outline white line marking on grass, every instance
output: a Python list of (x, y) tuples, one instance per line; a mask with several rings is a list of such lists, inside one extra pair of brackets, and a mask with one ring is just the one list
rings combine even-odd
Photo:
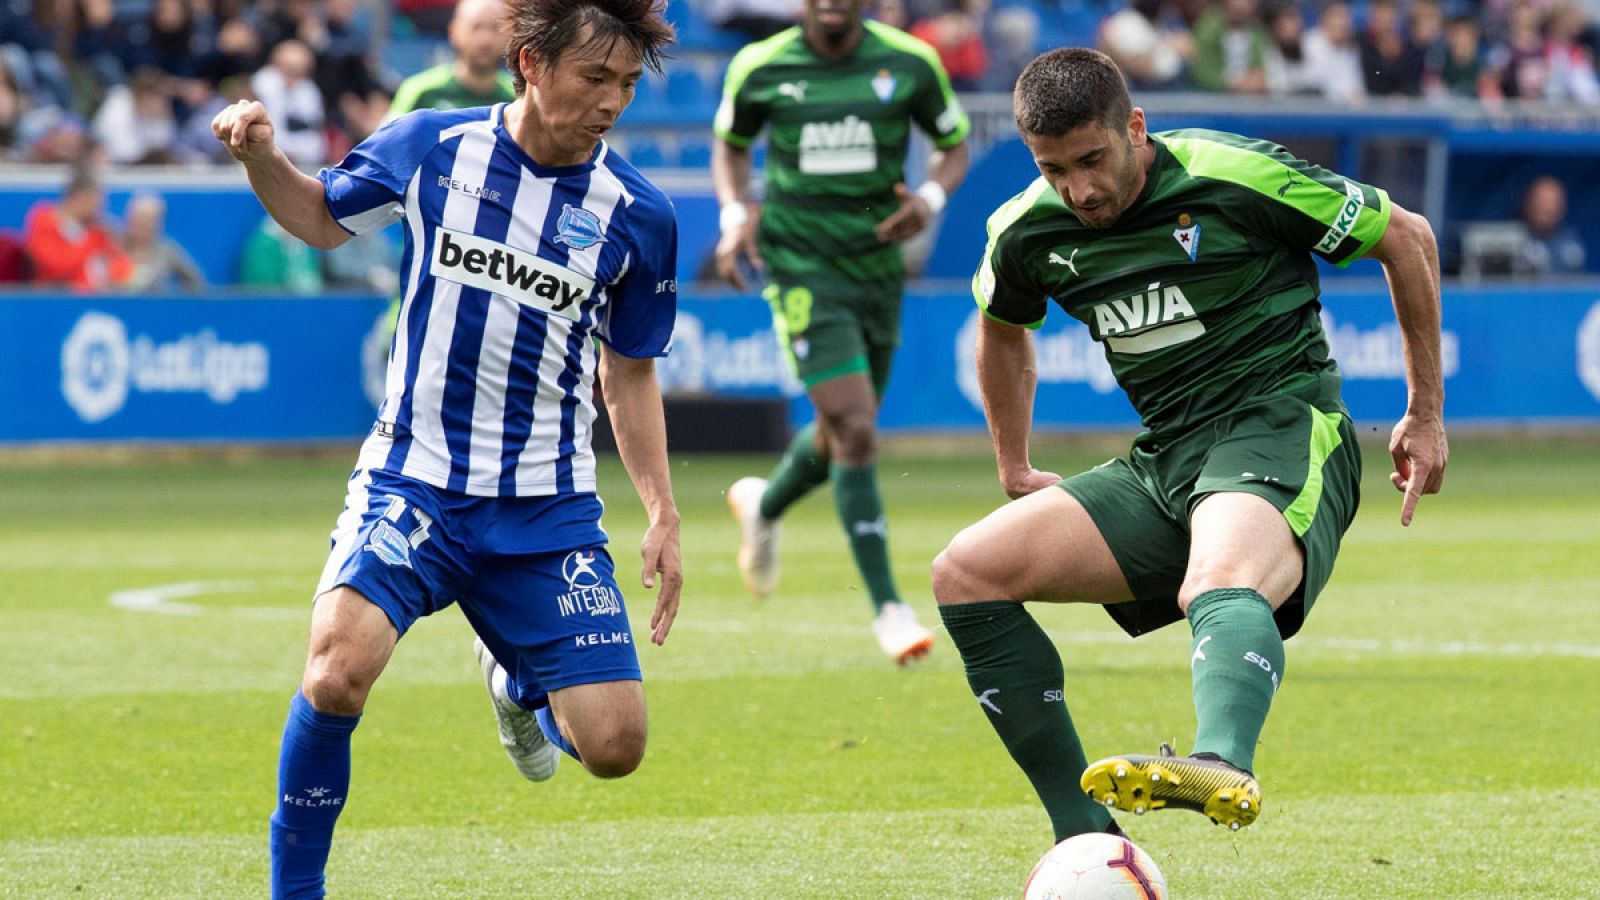
[(270, 607), (250, 607), (210, 608), (196, 604), (179, 602), (179, 599), (227, 593), (239, 593), (259, 589), (259, 583), (243, 580), (185, 582), (116, 591), (108, 597), (111, 605), (128, 610), (178, 616), (194, 616), (209, 612), (265, 619), (304, 618), (304, 611)]
[[(1415, 656), (1562, 657), (1569, 658), (1600, 659), (1600, 646), (1566, 643), (1529, 642), (1433, 641), (1398, 639), (1377, 639), (1301, 636), (1290, 641), (1290, 649), (1302, 648), (1308, 651), (1396, 657)], [(870, 629), (865, 620), (859, 626), (835, 623), (725, 620), (686, 621), (679, 619), (674, 630), (718, 634), (779, 633), (788, 635), (835, 636), (860, 634)], [(1139, 642), (1110, 630), (1083, 631), (1046, 628), (1050, 638), (1057, 644), (1109, 646), (1113, 645), (1155, 647), (1155, 642)]]

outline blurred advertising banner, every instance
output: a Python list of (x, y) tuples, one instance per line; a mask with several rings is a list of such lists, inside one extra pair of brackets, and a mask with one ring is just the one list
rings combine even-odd
[(0, 299), (0, 442), (127, 440), (182, 441), (308, 441), (357, 437), (370, 427), (375, 407), (372, 392), (382, 390), (382, 356), (387, 352), (387, 300), (363, 295), (289, 299), (239, 296), (213, 300), (152, 297), (55, 297), (20, 295)]
[[(367, 431), (381, 392), (389, 337), (387, 300), (364, 296), (202, 299), (0, 295), (0, 443), (64, 441), (304, 441), (356, 439)], [(1600, 286), (1447, 289), (1442, 320), (1447, 418), (1452, 425), (1600, 425)], [(810, 418), (810, 406), (778, 345), (766, 303), (750, 297), (689, 297), (682, 298), (672, 352), (658, 364), (663, 390), (680, 397), (787, 397), (794, 424)], [(879, 420), (886, 431), (979, 430), (985, 428), (973, 359), (979, 312), (965, 293), (908, 293), (902, 309), (902, 342)], [(1402, 415), (1405, 399), (1401, 335), (1384, 289), (1339, 286), (1324, 297), (1324, 323), (1345, 377), (1345, 399), (1357, 419), (1376, 423)], [(1034, 338), (1039, 372), (1034, 424), (1040, 429), (1135, 429), (1137, 420), (1087, 329), (1054, 308)]]

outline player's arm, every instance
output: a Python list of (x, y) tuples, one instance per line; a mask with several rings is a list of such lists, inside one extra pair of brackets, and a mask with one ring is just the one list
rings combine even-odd
[(712, 179), (719, 206), (720, 237), (715, 250), (718, 275), (742, 291), (750, 288), (739, 263), (744, 262), (759, 272), (764, 267), (756, 243), (756, 231), (760, 208), (749, 199), (749, 185), (753, 164), (748, 144), (742, 146), (723, 137), (714, 143), (712, 153)]
[(970, 167), (970, 149), (967, 141), (963, 140), (946, 149), (935, 149), (929, 157), (927, 181), (914, 190), (907, 189), (904, 184), (897, 184), (895, 190), (901, 206), (874, 228), (879, 241), (895, 243), (910, 239), (927, 227), (944, 208), (947, 198), (962, 182)]
[(599, 373), (605, 404), (609, 413), (621, 460), (646, 510), (649, 522), (642, 546), (643, 565), (642, 582), (646, 588), (654, 588), (659, 573), (660, 587), (651, 620), (652, 642), (662, 645), (676, 616), (683, 581), (679, 533), (679, 515), (672, 492), (667, 454), (663, 404), (653, 358), (631, 358), (603, 345)]
[(230, 155), (243, 164), (252, 189), (268, 213), (289, 233), (315, 247), (332, 250), (352, 236), (334, 220), (326, 205), (323, 182), (298, 170), (275, 143), (273, 125), (264, 107), (257, 101), (239, 101), (218, 112), (212, 123), (214, 136), (225, 145)]
[(1031, 464), (1028, 449), (1037, 376), (1036, 360), (1031, 335), (1026, 328), (983, 316), (978, 330), (976, 358), (978, 380), (985, 414), (994, 447), (1000, 482), (1007, 495), (1015, 499), (1059, 482), (1060, 475), (1035, 469)]
[(1400, 330), (1408, 391), (1406, 412), (1393, 429), (1389, 449), (1395, 468), (1389, 479), (1405, 495), (1401, 513), (1401, 525), (1409, 525), (1419, 496), (1440, 491), (1449, 451), (1442, 415), (1444, 389), (1440, 343), (1440, 268), (1436, 242), (1428, 220), (1394, 205), (1386, 231), (1368, 254), (1383, 264)]

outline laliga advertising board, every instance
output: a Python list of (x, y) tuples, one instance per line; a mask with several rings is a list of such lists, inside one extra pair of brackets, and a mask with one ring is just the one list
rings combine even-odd
[(387, 351), (386, 300), (370, 297), (182, 299), (160, 298), (63, 298), (30, 296), (0, 299), (0, 332), (9, 336), (7, 349), (0, 357), (0, 392), (6, 411), (0, 418), (0, 442), (123, 440), (242, 440), (293, 441), (350, 439), (370, 428), (376, 394), (382, 391), (382, 361)]

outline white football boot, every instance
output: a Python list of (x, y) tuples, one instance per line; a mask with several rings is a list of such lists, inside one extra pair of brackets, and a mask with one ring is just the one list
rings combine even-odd
[(920, 624), (912, 607), (902, 602), (896, 601), (884, 604), (872, 624), (874, 634), (882, 650), (901, 666), (928, 654), (934, 642), (934, 633)]
[(779, 522), (765, 519), (760, 515), (760, 502), (768, 481), (757, 477), (744, 477), (733, 483), (727, 491), (727, 501), (731, 512), (741, 529), (741, 543), (737, 556), (737, 566), (747, 591), (756, 599), (765, 599), (776, 587), (779, 571), (778, 556)]
[(555, 774), (562, 752), (545, 736), (533, 712), (523, 709), (509, 696), (507, 688), (507, 674), (480, 639), (475, 639), (474, 650), (485, 680), (496, 716), (500, 740), (507, 754), (519, 772), (528, 780), (537, 782), (548, 780)]

